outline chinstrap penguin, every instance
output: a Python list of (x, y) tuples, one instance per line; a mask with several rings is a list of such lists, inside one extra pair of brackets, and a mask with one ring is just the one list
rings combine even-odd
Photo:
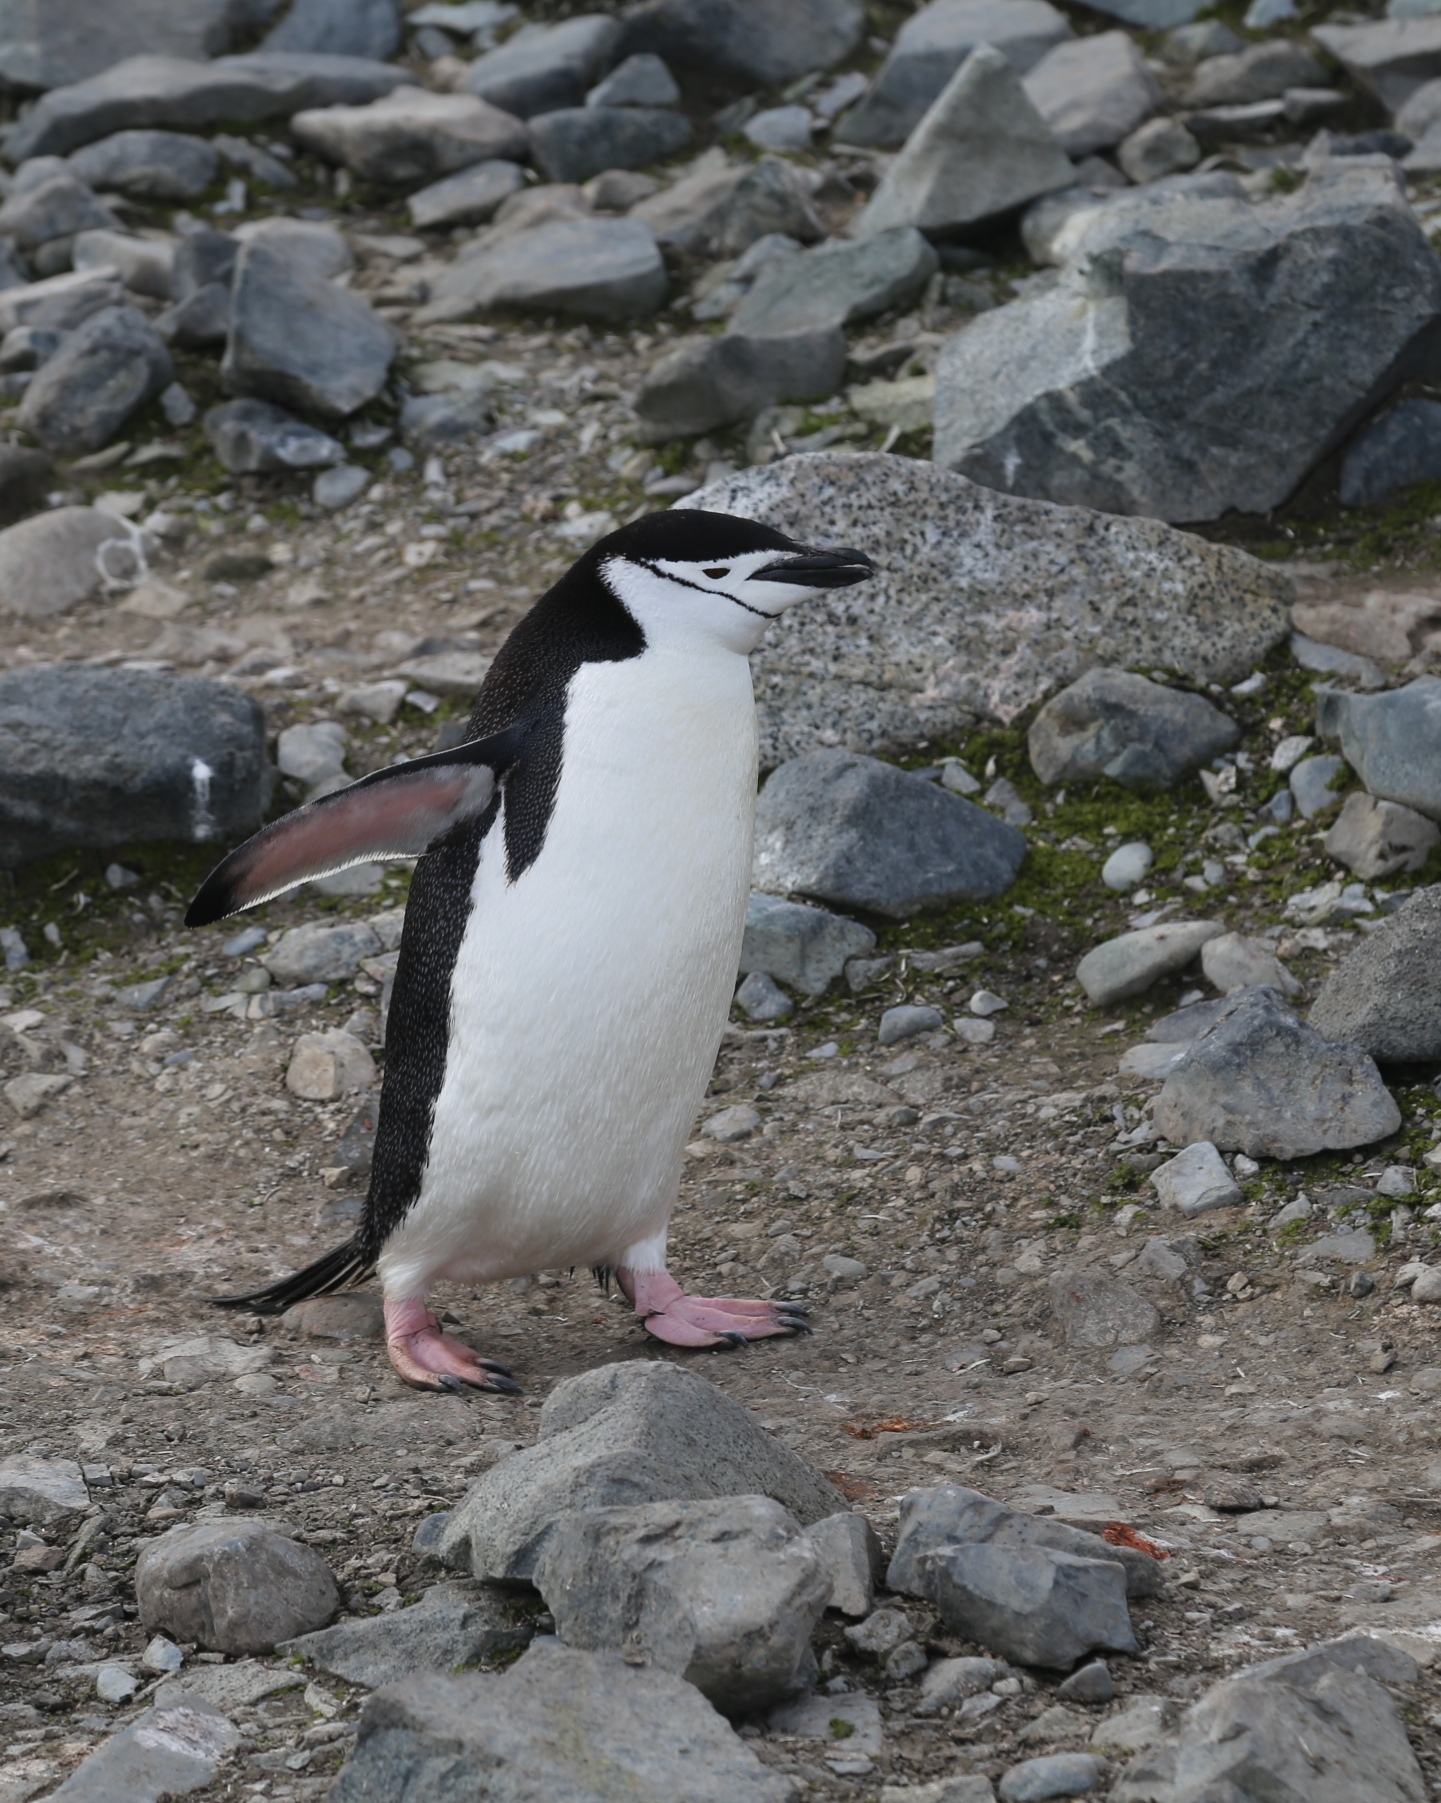
[(426, 1298), (437, 1280), (482, 1283), (575, 1265), (612, 1273), (651, 1335), (678, 1346), (703, 1347), (807, 1330), (797, 1304), (689, 1296), (666, 1268), (667, 1225), (677, 1197), (682, 1156), (729, 1016), (749, 889), (757, 776), (757, 732), (748, 658), (772, 620), (808, 593), (864, 581), (874, 569), (864, 552), (803, 547), (772, 528), (722, 514), (676, 509), (639, 519), (598, 541), (537, 603), (500, 650), (477, 696), (463, 745), (375, 773), (270, 825), (229, 855), (202, 885), (186, 917), (192, 927), (214, 922), (312, 878), (380, 857), (417, 855), (393, 990), (372, 1174), (363, 1220), (353, 1239), (292, 1277), (223, 1305), (269, 1314), (379, 1273), (391, 1362), (404, 1381), (428, 1389), (516, 1390), (509, 1370), (442, 1332)]

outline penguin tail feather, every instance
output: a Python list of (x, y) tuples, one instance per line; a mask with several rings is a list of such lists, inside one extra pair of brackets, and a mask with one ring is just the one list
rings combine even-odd
[(240, 1296), (206, 1298), (209, 1303), (220, 1308), (242, 1310), (257, 1315), (280, 1315), (296, 1303), (313, 1296), (326, 1295), (364, 1280), (374, 1271), (374, 1261), (364, 1257), (353, 1240), (348, 1241), (305, 1268), (263, 1289)]

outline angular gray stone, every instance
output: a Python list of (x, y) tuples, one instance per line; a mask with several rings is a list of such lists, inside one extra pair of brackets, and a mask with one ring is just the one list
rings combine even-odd
[(1372, 1143), (1397, 1130), (1402, 1116), (1370, 1057), (1357, 1043), (1328, 1041), (1316, 1028), (1299, 1022), (1268, 987), (1236, 991), (1211, 1027), (1198, 1037), (1168, 1076), (1154, 1109), (1155, 1126), (1175, 1145), (1208, 1139), (1222, 1151), (1242, 1151), (1249, 1156), (1287, 1159)]
[(695, 133), (685, 113), (669, 108), (633, 106), (604, 107), (588, 105), (534, 114), (529, 121), (533, 158), (544, 175), (553, 182), (583, 182), (607, 169), (637, 169), (677, 155), (690, 144)]
[(1249, 986), (1264, 984), (1284, 995), (1298, 994), (1301, 986), (1280, 961), (1271, 945), (1263, 940), (1251, 938), (1232, 932), (1207, 941), (1201, 951), (1202, 970), (1206, 980), (1225, 995)]
[(1375, 506), (1403, 487), (1441, 477), (1441, 402), (1422, 399), (1405, 401), (1366, 425), (1348, 445), (1341, 466), (1340, 497), (1345, 507)]
[(1050, 699), (1037, 715), (1028, 732), (1028, 749), (1033, 769), (1046, 784), (1088, 782), (1107, 776), (1130, 790), (1165, 789), (1238, 743), (1241, 731), (1234, 721), (1200, 695), (1168, 687), (1129, 672), (1097, 666)]
[(1022, 834), (980, 808), (892, 765), (842, 751), (820, 751), (786, 762), (771, 774), (761, 793), (757, 810), (753, 883), (765, 892), (795, 893), (896, 918), (964, 899), (981, 900), (1003, 893), (1014, 880), (1027, 849)]
[(1297, 811), (1307, 820), (1316, 818), (1339, 805), (1341, 798), (1332, 786), (1345, 770), (1345, 760), (1333, 755), (1320, 755), (1301, 759), (1290, 771), (1288, 781)]
[(365, 105), (354, 107), (334, 106), (298, 112), (289, 123), (292, 134), (305, 147), (333, 163), (342, 164), (366, 180), (392, 187), (408, 187), (432, 182), (480, 162), (491, 160), (524, 161), (530, 148), (522, 121), (473, 95), (400, 88)]
[(634, 217), (557, 219), (506, 238), (472, 256), (461, 258), (433, 285), (431, 302), (416, 316), (422, 321), (463, 319), (482, 311), (537, 311), (600, 320), (619, 320), (646, 316), (662, 305), (666, 290), (666, 271), (653, 233)]
[(845, 336), (839, 325), (830, 324), (776, 332), (728, 331), (717, 336), (683, 341), (653, 364), (641, 384), (633, 403), (646, 437), (655, 441), (693, 435), (750, 418), (778, 402), (823, 398), (835, 392), (843, 382), (846, 358)]
[(106, 229), (93, 229), (76, 234), (71, 243), (71, 264), (74, 271), (114, 269), (128, 292), (162, 300), (170, 299), (174, 244)]
[(279, 215), (246, 222), (236, 228), (234, 235), (239, 245), (256, 244), (273, 250), (318, 279), (335, 280), (354, 269), (354, 255), (343, 233), (332, 225)]
[(1001, 1777), (997, 1793), (1001, 1803), (1046, 1803), (1050, 1800), (1094, 1794), (1110, 1772), (1108, 1760), (1096, 1754), (1073, 1752), (1041, 1756), (1012, 1765)]
[(54, 472), (50, 460), (40, 452), (13, 445), (0, 445), (0, 528), (11, 525), (42, 508), (48, 491), (54, 487)]
[(1224, 933), (1222, 924), (1210, 921), (1177, 921), (1127, 932), (1094, 948), (1082, 958), (1077, 968), (1077, 977), (1092, 1004), (1104, 1007), (1143, 993), (1161, 979), (1187, 967), (1208, 940)]
[(509, 161), (487, 159), (412, 193), (406, 202), (412, 224), (422, 229), (486, 223), (505, 200), (524, 187), (524, 174), (519, 164)]
[(1063, 1670), (1093, 1650), (1139, 1651), (1126, 1606), (1125, 1575), (1120, 1565), (1102, 1557), (1080, 1557), (1043, 1546), (1013, 1546), (992, 1542), (949, 1546), (923, 1555), (918, 1562), (925, 1593), (949, 1629), (1019, 1663)]
[(651, 53), (638, 53), (625, 58), (596, 86), (586, 94), (585, 105), (592, 107), (675, 107), (681, 103), (681, 90), (663, 59)]
[(600, 14), (584, 14), (549, 27), (533, 26), (472, 62), (465, 84), (467, 91), (520, 118), (527, 119), (534, 114), (582, 104), (585, 94), (614, 56), (619, 29), (615, 20)]
[(202, 63), (168, 55), (133, 55), (90, 78), (46, 93), (10, 132), (6, 154), (14, 161), (41, 155), (64, 155), (83, 145), (124, 129), (146, 127), (185, 129), (223, 124), (254, 124), (314, 107), (362, 104), (416, 78), (403, 67), (360, 58), (260, 52)]
[[(1231, 549), (1159, 525), (1009, 499), (917, 460), (876, 454), (836, 455), (823, 452), (790, 458), (710, 484), (686, 499), (688, 505), (761, 520), (809, 542), (859, 545), (877, 562), (873, 581), (828, 596), (825, 610), (793, 608), (770, 632), (754, 660), (763, 768), (828, 743), (872, 751), (962, 736), (979, 716), (1008, 722), (1093, 663), (1164, 665), (1195, 681), (1238, 682), (1288, 633), (1289, 585), (1269, 567)], [(862, 660), (846, 647), (863, 642), (871, 648)]]
[(972, 50), (985, 43), (1004, 55), (1023, 76), (1049, 51), (1073, 35), (1067, 20), (1045, 0), (934, 0), (904, 21), (868, 94), (839, 123), (833, 136), (840, 142), (886, 148), (903, 144)]
[(199, 351), (223, 346), (228, 339), (231, 314), (230, 290), (218, 281), (197, 290), (156, 317), (154, 323), (157, 333), (167, 342), (182, 350)]
[(318, 276), (282, 248), (256, 238), (242, 246), (236, 266), (231, 304), (231, 331), (221, 369), (222, 383), (229, 392), (333, 419), (351, 414), (381, 392), (397, 347), (394, 335), (361, 298)]
[(843, 972), (849, 959), (866, 956), (876, 945), (875, 933), (860, 923), (840, 917), (820, 908), (788, 901), (774, 895), (752, 892), (748, 900), (739, 967), (742, 974), (763, 973), (809, 996), (821, 995)]
[(1093, 1269), (1058, 1270), (1049, 1281), (1050, 1306), (1068, 1346), (1082, 1351), (1149, 1343), (1160, 1331), (1161, 1319), (1153, 1305), (1127, 1284)]
[(1146, 184), (1193, 169), (1202, 157), (1201, 148), (1193, 136), (1180, 121), (1167, 118), (1154, 118), (1135, 128), (1117, 148), (1117, 161), (1122, 171), (1133, 183)]
[(1065, 153), (1075, 159), (1116, 145), (1163, 105), (1163, 90), (1128, 34), (1118, 30), (1075, 39), (1052, 48), (1023, 79), (1023, 88)]
[(1338, 818), (1326, 835), (1324, 846), (1327, 853), (1366, 881), (1421, 869), (1441, 838), (1441, 829), (1426, 816), (1394, 802), (1377, 799), (1361, 790), (1348, 795)]
[(741, 1496), (709, 1501), (671, 1502), (571, 1511), (557, 1522), (540, 1555), (533, 1579), (555, 1617), (557, 1634), (566, 1645), (590, 1651), (616, 1651), (683, 1677), (727, 1715), (747, 1714), (772, 1705), (804, 1686), (814, 1663), (809, 1642), (830, 1597), (831, 1583), (825, 1564), (791, 1515), (767, 1496)]
[(1358, 1046), (1380, 1063), (1428, 1063), (1441, 1057), (1441, 885), (1419, 889), (1407, 903), (1349, 950), (1327, 978), (1309, 1014), (1308, 1023), (1327, 1039)]
[(138, 200), (165, 202), (186, 201), (202, 193), (215, 180), (219, 167), (219, 155), (207, 140), (186, 134), (155, 130), (122, 131), (83, 147), (68, 159), (75, 175), (90, 187), (118, 191)]
[(180, 302), (205, 287), (220, 285), (228, 291), (232, 284), (240, 247), (238, 240), (229, 234), (202, 228), (182, 239), (177, 249), (172, 269), (172, 294)]
[(345, 461), (345, 448), (323, 431), (266, 402), (240, 399), (209, 410), (203, 420), (204, 432), (222, 465), (233, 475), (271, 471), (325, 468)]
[(1199, 65), (1185, 99), (1194, 108), (1249, 104), (1282, 97), (1290, 88), (1318, 89), (1327, 85), (1327, 70), (1303, 45), (1283, 38), (1253, 44), (1236, 54), (1210, 57)]
[(824, 235), (809, 198), (789, 164), (775, 157), (762, 157), (756, 165), (697, 171), (633, 206), (629, 216), (648, 224), (663, 247), (705, 258), (740, 255), (760, 239), (775, 233), (811, 244)]
[[(981, 315), (944, 344), (937, 367), (934, 460), (993, 487), (1107, 510), (1191, 521), (1211, 519), (1230, 509), (1261, 512), (1279, 505), (1385, 393), (1441, 312), (1441, 262), (1415, 222), (1394, 167), (1371, 159), (1330, 159), (1296, 193), (1255, 202), (1217, 197), (1120, 216), (1108, 238), (1088, 234), (1084, 253), (1049, 290)], [(1290, 296), (1287, 307), (1255, 311), (1255, 283)], [(1301, 344), (1291, 330), (1296, 308), (1318, 324)], [(1380, 264), (1390, 273), (1383, 305), (1372, 275)]]
[(742, 1407), (691, 1373), (665, 1363), (627, 1362), (598, 1368), (558, 1384), (542, 1408), (537, 1442), (488, 1471), (452, 1512), (439, 1552), (444, 1562), (496, 1580), (531, 1580), (549, 1533), (565, 1510), (758, 1494), (772, 1497), (806, 1525), (835, 1512), (840, 1500), (829, 1484), (793, 1453), (761, 1430)]
[(842, 1511), (816, 1522), (806, 1532), (831, 1581), (829, 1608), (855, 1619), (869, 1615), (885, 1564), (881, 1545), (867, 1518), (853, 1511)]
[(261, 825), (267, 786), (264, 713), (256, 702), (231, 686), (202, 679), (142, 671), (64, 665), (28, 668), (0, 674), (0, 767), (7, 773), (0, 794), (0, 868), (76, 849), (153, 842), (236, 842)]
[(731, 321), (730, 331), (763, 337), (808, 329), (852, 324), (916, 302), (939, 267), (937, 252), (913, 227), (899, 227), (855, 243), (836, 240), (799, 255), (778, 256), (764, 262)]
[(174, 374), (168, 349), (143, 313), (128, 307), (115, 307), (95, 313), (65, 339), (60, 348), (37, 373), (26, 390), (19, 413), (19, 423), (53, 455), (73, 457), (93, 452), (108, 442), (134, 413), (170, 383)]
[(1214, 1209), (1233, 1206), (1241, 1201), (1241, 1191), (1214, 1145), (1202, 1140), (1186, 1147), (1151, 1173), (1149, 1180), (1163, 1207), (1174, 1207), (1189, 1218)]
[(145, 1546), (135, 1567), (135, 1589), (142, 1624), (149, 1630), (166, 1632), (172, 1639), (227, 1653), (261, 1653), (325, 1625), (334, 1615), (341, 1599), (330, 1569), (319, 1554), (259, 1520), (235, 1520), (176, 1527)]
[(261, 47), (265, 52), (314, 53), (372, 59), (383, 61), (393, 56), (401, 44), (401, 23), (397, 0), (292, 0), (282, 20), (266, 35)]
[(911, 225), (931, 236), (944, 237), (1016, 210), (1039, 196), (1072, 184), (1074, 168), (1029, 98), (1013, 65), (998, 51), (982, 44), (961, 65), (884, 173), (881, 182), (851, 229), (860, 238), (899, 226)]
[(94, 595), (101, 586), (103, 572), (114, 558), (117, 568), (128, 554), (129, 536), (125, 524), (113, 516), (88, 507), (59, 507), (0, 530), (0, 612), (37, 619), (59, 613)]
[(494, 419), (488, 398), (481, 390), (413, 396), (402, 405), (399, 422), (402, 435), (407, 441), (427, 449), (441, 445), (469, 441), (492, 428)]
[(0, 334), (21, 326), (64, 332), (72, 330), (100, 309), (125, 303), (126, 295), (113, 271), (89, 271), (67, 274), (14, 286), (0, 292)]
[(238, 1747), (240, 1735), (226, 1715), (202, 1698), (186, 1696), (147, 1709), (125, 1727), (100, 1743), (49, 1796), (59, 1803), (161, 1803), (161, 1799), (182, 1796), (210, 1786), (222, 1762)]
[(172, 0), (116, 0), (98, 9), (90, 0), (0, 0), (0, 86), (27, 91), (54, 89), (98, 75), (122, 60), (143, 52), (200, 60), (225, 51), (241, 9), (231, 0), (190, 0), (178, 5)]
[(37, 186), (12, 195), (0, 207), (0, 234), (21, 252), (29, 252), (54, 239), (68, 237), (85, 230), (117, 226), (118, 220), (82, 180), (69, 173), (57, 173)]
[(595, 1803), (598, 1796), (637, 1803), (787, 1803), (794, 1793), (788, 1778), (770, 1771), (693, 1686), (669, 1673), (626, 1664), (618, 1655), (586, 1652), (539, 1640), (508, 1672), (413, 1678), (375, 1693), (365, 1704), (354, 1751), (330, 1791), (331, 1803), (372, 1803), (404, 1795), (407, 1803), (451, 1803), (458, 1798), (485, 1798), (487, 1803)]
[(1326, 737), (1339, 738), (1342, 752), (1370, 794), (1412, 809), (1441, 822), (1441, 677), (1421, 676), (1399, 689), (1368, 696), (1323, 687), (1317, 698), (1317, 730)]
[(0, 1513), (15, 1522), (32, 1526), (56, 1525), (90, 1508), (90, 1497), (79, 1465), (69, 1460), (50, 1460), (23, 1453), (9, 1456), (0, 1461)]
[(373, 929), (364, 921), (335, 924), (317, 921), (287, 930), (260, 960), (282, 986), (347, 980), (354, 975), (363, 958), (373, 957), (383, 948)]
[(319, 1670), (374, 1689), (425, 1672), (450, 1673), (461, 1667), (528, 1645), (534, 1635), (534, 1616), (496, 1588), (467, 1579), (432, 1584), (413, 1606), (377, 1616), (350, 1620), (283, 1642), (276, 1650), (286, 1657), (302, 1657)]
[(642, 0), (625, 18), (616, 54), (655, 53), (672, 65), (760, 87), (778, 86), (815, 71), (826, 69), (850, 55), (859, 44), (865, 25), (864, 0)]
[(754, 971), (744, 978), (737, 988), (734, 1000), (752, 1021), (776, 1022), (787, 1018), (794, 1010), (794, 1005), (786, 994), (770, 976), (760, 971)]

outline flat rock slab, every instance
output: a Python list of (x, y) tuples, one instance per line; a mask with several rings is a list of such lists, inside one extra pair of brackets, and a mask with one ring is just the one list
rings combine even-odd
[(470, 66), (466, 79), (467, 91), (520, 118), (580, 104), (593, 81), (615, 57), (618, 27), (614, 19), (592, 12), (551, 26), (535, 28), (478, 57)]
[(506, 1673), (414, 1678), (375, 1693), (362, 1713), (356, 1747), (330, 1792), (332, 1803), (370, 1803), (404, 1794), (407, 1803), (451, 1803), (456, 1797), (484, 1797), (488, 1803), (596, 1803), (597, 1797), (644, 1803), (788, 1803), (794, 1792), (788, 1779), (770, 1772), (694, 1687), (669, 1673), (628, 1665), (618, 1656), (569, 1649), (549, 1640), (538, 1643)]
[(816, 326), (851, 324), (914, 303), (940, 265), (937, 253), (919, 231), (905, 225), (854, 244), (838, 239), (797, 256), (774, 257), (763, 265), (731, 321), (732, 330), (769, 335)]
[(50, 90), (86, 80), (143, 51), (201, 60), (228, 49), (237, 10), (232, 0), (195, 0), (178, 7), (170, 0), (118, 0), (99, 9), (87, 0), (0, 0), (0, 84), (23, 91)]
[(615, 320), (645, 316), (661, 305), (666, 291), (665, 269), (654, 234), (641, 220), (581, 218), (555, 220), (509, 236), (476, 254), (458, 259), (434, 284), (431, 300), (417, 317), (422, 320), (465, 318), (478, 311), (501, 310), (557, 312), (586, 319)]
[(367, 180), (401, 188), (434, 181), (485, 160), (524, 161), (529, 150), (526, 129), (521, 121), (474, 95), (437, 93), (403, 86), (361, 108), (333, 106), (296, 113), (290, 129), (300, 143), (333, 163), (340, 163)]
[[(764, 767), (827, 744), (866, 751), (956, 736), (980, 717), (1010, 721), (1094, 664), (1166, 666), (1197, 682), (1238, 682), (1289, 632), (1290, 584), (1265, 565), (1229, 547), (1211, 545), (1153, 522), (1012, 499), (921, 462), (877, 453), (842, 456), (823, 453), (788, 458), (711, 484), (689, 497), (686, 504), (761, 520), (806, 542), (855, 545), (876, 560), (876, 575), (867, 583), (828, 594), (824, 609), (792, 608), (771, 630), (753, 661)], [(863, 642), (871, 648), (862, 659), (845, 648)]]
[(212, 1781), (220, 1764), (238, 1745), (240, 1735), (226, 1716), (199, 1697), (185, 1697), (149, 1709), (87, 1757), (50, 1796), (60, 1803), (158, 1803), (162, 1797), (182, 1796), (203, 1788)]
[(1055, 46), (1025, 77), (1023, 88), (1068, 156), (1078, 158), (1116, 146), (1164, 103), (1161, 87), (1127, 32), (1113, 31), (1086, 36)]
[(949, 1546), (923, 1555), (917, 1563), (925, 1592), (950, 1630), (1023, 1664), (1063, 1669), (1093, 1650), (1138, 1651), (1127, 1608), (1124, 1573), (1119, 1565), (1099, 1557), (1079, 1557), (1047, 1547), (981, 1543)]
[(0, 1461), (0, 1512), (14, 1521), (35, 1526), (56, 1525), (89, 1508), (90, 1498), (79, 1465), (70, 1460), (48, 1460), (17, 1453)]
[(1310, 1012), (1308, 1023), (1327, 1039), (1357, 1045), (1381, 1063), (1425, 1062), (1441, 1057), (1441, 885), (1418, 890), (1405, 905), (1345, 955), (1327, 979)]
[(444, 1673), (528, 1645), (534, 1634), (534, 1613), (517, 1598), (475, 1581), (457, 1580), (432, 1585), (414, 1606), (373, 1617), (349, 1621), (284, 1642), (276, 1650), (288, 1656), (304, 1658), (319, 1670), (374, 1689), (426, 1672)]

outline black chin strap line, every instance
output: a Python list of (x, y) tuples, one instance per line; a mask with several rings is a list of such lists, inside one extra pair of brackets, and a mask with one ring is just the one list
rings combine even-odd
[(643, 558), (632, 557), (628, 560), (649, 571), (660, 579), (681, 584), (701, 593), (712, 596), (718, 595), (769, 623), (773, 623), (776, 617), (728, 593), (707, 588), (703, 585), (678, 576)]

